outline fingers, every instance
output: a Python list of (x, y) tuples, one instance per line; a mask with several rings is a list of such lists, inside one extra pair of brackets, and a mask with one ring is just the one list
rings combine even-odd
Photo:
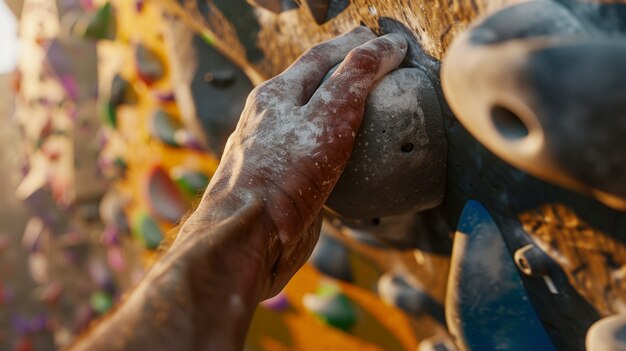
[(304, 105), (309, 99), (319, 85), (323, 77), (333, 66), (342, 61), (349, 52), (354, 48), (367, 42), (376, 36), (366, 27), (358, 27), (353, 30), (343, 35), (331, 40), (317, 45), (306, 52), (288, 68), (281, 74), (268, 83), (271, 84), (281, 85), (280, 90), (287, 92), (290, 100), (297, 105)]
[[(319, 87), (311, 99), (308, 105), (314, 109), (326, 110), (335, 114), (340, 113), (342, 117), (347, 118), (354, 117), (349, 123), (356, 129), (359, 125), (365, 99), (376, 81), (399, 65), (405, 56), (407, 48), (406, 40), (400, 34), (389, 34), (371, 40), (364, 44), (352, 50), (332, 76)], [(362, 111), (360, 113), (350, 113)]]

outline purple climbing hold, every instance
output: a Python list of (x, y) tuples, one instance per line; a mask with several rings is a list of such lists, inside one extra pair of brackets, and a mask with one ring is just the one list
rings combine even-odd
[(89, 263), (88, 268), (89, 273), (93, 281), (99, 288), (104, 289), (111, 291), (115, 290), (114, 286), (115, 284), (111, 271), (108, 268), (103, 262), (94, 260)]
[(170, 91), (155, 91), (153, 94), (154, 98), (158, 101), (162, 103), (166, 103), (175, 102), (176, 98), (174, 92)]
[(142, 12), (144, 8), (145, 4), (144, 0), (135, 0), (135, 11), (138, 13)]
[(291, 306), (284, 291), (280, 291), (277, 295), (262, 302), (261, 303), (262, 306), (270, 310), (278, 312), (286, 310)]
[(119, 245), (120, 244), (120, 240), (119, 229), (114, 225), (110, 225), (106, 227), (105, 228), (102, 233), (101, 238), (103, 244), (108, 247), (115, 245)]
[(187, 205), (184, 197), (167, 173), (160, 166), (156, 166), (149, 172), (146, 184), (145, 192), (151, 214), (160, 219), (175, 223), (184, 215), (187, 209)]
[(177, 144), (193, 150), (201, 151), (205, 150), (201, 143), (189, 130), (185, 129), (178, 129), (174, 134), (174, 139)]
[(38, 333), (46, 331), (48, 328), (48, 317), (43, 314), (39, 314), (35, 316), (29, 321), (29, 328), (32, 333)]
[(118, 272), (123, 272), (126, 267), (125, 260), (124, 260), (122, 247), (118, 245), (113, 245), (107, 249), (107, 259), (109, 266), (113, 271)]
[(25, 316), (21, 315), (13, 315), (11, 318), (11, 324), (14, 331), (16, 333), (19, 335), (25, 335), (30, 333), (31, 332), (29, 320)]

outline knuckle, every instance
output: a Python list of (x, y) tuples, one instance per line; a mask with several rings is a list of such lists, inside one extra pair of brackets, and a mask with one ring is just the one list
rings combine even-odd
[(324, 52), (328, 47), (327, 43), (320, 43), (318, 44), (313, 46), (306, 50), (305, 55), (310, 56), (316, 56)]
[(368, 46), (361, 46), (354, 49), (347, 55), (346, 60), (347, 62), (365, 70), (373, 70), (377, 69), (381, 59), (380, 54), (374, 49)]
[(309, 62), (323, 62), (328, 60), (329, 53), (332, 52), (333, 44), (327, 42), (323, 42), (312, 47), (307, 50), (302, 56), (302, 61)]
[(269, 80), (268, 80), (257, 86), (251, 91), (249, 95), (249, 99), (259, 102), (263, 102), (272, 92), (276, 90), (276, 86), (280, 84), (281, 77), (275, 77)]

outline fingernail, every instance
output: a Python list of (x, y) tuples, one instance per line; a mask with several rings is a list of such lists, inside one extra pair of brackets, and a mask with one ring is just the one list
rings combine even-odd
[(383, 36), (393, 42), (401, 48), (403, 49), (407, 48), (408, 43), (407, 45), (406, 39), (401, 35), (396, 33), (390, 33)]

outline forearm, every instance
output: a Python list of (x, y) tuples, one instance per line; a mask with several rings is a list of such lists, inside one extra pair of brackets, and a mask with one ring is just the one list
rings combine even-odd
[(250, 192), (240, 191), (218, 199), (205, 199), (212, 205), (203, 207), (203, 216), (193, 216), (182, 228), (179, 237), (173, 246), (113, 313), (99, 324), (71, 349), (73, 350), (152, 350), (193, 349), (240, 350), (249, 324), (265, 284), (269, 284), (266, 269), (268, 258), (267, 244), (262, 240), (268, 236), (264, 224), (262, 199)]

